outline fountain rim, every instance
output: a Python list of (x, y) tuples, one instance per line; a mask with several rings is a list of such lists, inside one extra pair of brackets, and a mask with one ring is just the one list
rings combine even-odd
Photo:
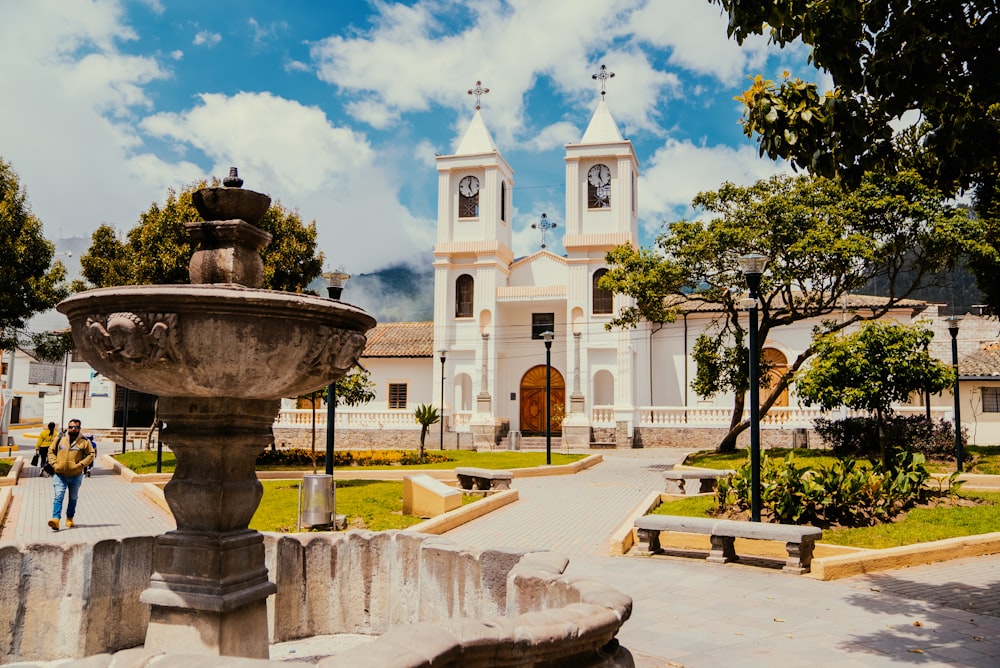
[(324, 323), (335, 321), (339, 326), (361, 332), (374, 328), (377, 323), (374, 317), (359, 307), (337, 300), (307, 294), (251, 288), (237, 284), (165, 284), (161, 285), (118, 286), (91, 289), (68, 297), (56, 306), (57, 310), (71, 319), (84, 313), (129, 311), (175, 311), (183, 313), (210, 312), (221, 314), (255, 314), (265, 317), (293, 317), (303, 319), (319, 318)]

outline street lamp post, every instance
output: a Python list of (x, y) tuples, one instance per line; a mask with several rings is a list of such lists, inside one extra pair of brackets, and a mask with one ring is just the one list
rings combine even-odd
[(546, 451), (546, 465), (551, 465), (551, 348), (554, 335), (553, 331), (547, 331), (541, 334), (544, 341), (546, 352), (546, 372), (545, 415)]
[(766, 256), (758, 254), (751, 254), (739, 257), (738, 262), (747, 284), (752, 302), (749, 309), (749, 379), (750, 401), (750, 438), (752, 482), (751, 489), (751, 521), (760, 523), (761, 503), (761, 490), (760, 471), (761, 467), (760, 438), (759, 371), (758, 326), (758, 309), (757, 302), (759, 289), (763, 272), (768, 260)]
[[(325, 472), (328, 476), (333, 474), (333, 464), (335, 440), (336, 385), (333, 381), (327, 388), (327, 421), (325, 467)], [(350, 275), (338, 270), (322, 274), (328, 281), (328, 298), (340, 301), (343, 290)]]
[(952, 365), (955, 372), (955, 379), (953, 392), (954, 398), (954, 416), (956, 471), (963, 472), (963, 457), (961, 433), (960, 398), (959, 392), (960, 388), (959, 377), (957, 336), (959, 331), (959, 323), (963, 318), (954, 314), (946, 319), (949, 325), (948, 330), (951, 336), (952, 361)]
[(440, 437), (439, 446), (439, 450), (443, 450), (444, 422), (445, 418), (444, 413), (444, 398), (445, 376), (446, 349), (442, 348), (439, 352), (441, 367), (440, 396), (440, 426), (439, 433)]

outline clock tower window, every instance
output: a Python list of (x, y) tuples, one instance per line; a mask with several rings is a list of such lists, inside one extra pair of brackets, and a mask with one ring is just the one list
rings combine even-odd
[(597, 164), (589, 169), (587, 176), (588, 196), (588, 209), (601, 209), (610, 208), (610, 198), (611, 172), (607, 165), (601, 164)]
[(477, 177), (470, 175), (462, 178), (459, 182), (459, 218), (476, 218), (479, 214), (479, 197), (480, 183)]

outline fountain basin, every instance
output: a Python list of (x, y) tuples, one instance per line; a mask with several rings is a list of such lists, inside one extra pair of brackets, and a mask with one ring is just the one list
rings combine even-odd
[(375, 320), (361, 309), (338, 301), (307, 295), (248, 288), (233, 284), (215, 285), (166, 285), (101, 288), (74, 295), (56, 306), (69, 319), (77, 349), (96, 371), (134, 390), (157, 395), (265, 399), (306, 394), (345, 374), (365, 349), (365, 332), (375, 326)]

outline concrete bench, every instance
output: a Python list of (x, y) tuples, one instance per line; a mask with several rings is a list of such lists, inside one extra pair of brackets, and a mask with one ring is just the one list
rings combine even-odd
[(657, 553), (662, 551), (659, 538), (659, 532), (664, 531), (710, 535), (713, 527), (719, 520), (712, 518), (689, 517), (666, 515), (646, 515), (636, 519), (634, 523), (638, 536), (637, 551), (641, 554)]
[(734, 546), (735, 538), (778, 541), (785, 543), (787, 558), (782, 571), (790, 573), (801, 574), (809, 571), (815, 544), (822, 536), (822, 530), (816, 527), (781, 524), (763, 523), (662, 515), (646, 515), (635, 520), (638, 537), (637, 552), (641, 554), (662, 552), (658, 532), (671, 531), (709, 535), (711, 543), (711, 549), (707, 560), (714, 563), (726, 563), (738, 560)]
[(403, 510), (404, 514), (425, 518), (431, 518), (461, 507), (462, 501), (462, 492), (426, 474), (406, 475), (403, 481)]
[(473, 467), (459, 467), (454, 469), (460, 485), (464, 490), (484, 491), (505, 490), (510, 489), (510, 485), (513, 478), (513, 473), (509, 471), (485, 469)]
[(669, 494), (692, 495), (714, 492), (718, 479), (734, 472), (730, 470), (708, 469), (671, 469), (663, 471), (666, 487), (665, 491)]

